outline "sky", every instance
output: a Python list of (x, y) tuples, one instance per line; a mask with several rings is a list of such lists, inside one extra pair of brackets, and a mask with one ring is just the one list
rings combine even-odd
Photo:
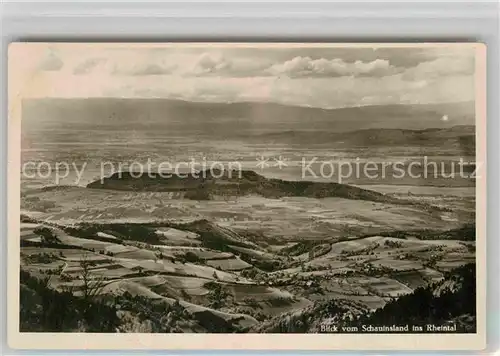
[(184, 45), (132, 44), (40, 44), (12, 44), (9, 51), (9, 74), (15, 79), (8, 82), (15, 94), (24, 98), (83, 98), (94, 97), (165, 98), (195, 101), (227, 102), (256, 101), (329, 108), (369, 105), (434, 103), (472, 101), (475, 95), (474, 80), (474, 47), (455, 44), (427, 47), (416, 44), (404, 47), (342, 46), (329, 47), (310, 45), (260, 45), (251, 44), (235, 46), (224, 44), (213, 45), (201, 44)]

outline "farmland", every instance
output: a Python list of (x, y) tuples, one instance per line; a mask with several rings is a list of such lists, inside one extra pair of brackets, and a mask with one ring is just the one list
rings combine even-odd
[[(390, 301), (412, 293), (417, 289), (441, 281), (446, 273), (469, 262), (474, 262), (474, 242), (462, 235), (464, 221), (471, 213), (464, 207), (447, 211), (445, 216), (439, 209), (424, 209), (419, 205), (406, 205), (331, 197), (322, 199), (302, 197), (269, 198), (253, 195), (239, 197), (233, 200), (217, 199), (206, 201), (172, 198), (168, 192), (133, 192), (73, 187), (58, 187), (50, 189), (34, 189), (23, 195), (21, 225), (21, 269), (36, 278), (47, 279), (50, 288), (61, 293), (69, 291), (76, 296), (84, 296), (91, 282), (99, 285), (97, 298), (128, 298), (121, 304), (133, 306), (144, 299), (182, 309), (187, 321), (179, 330), (199, 332), (207, 332), (206, 318), (221, 320), (224, 330), (247, 331), (258, 329), (262, 323), (289, 313), (308, 310), (319, 303), (337, 300), (356, 305), (355, 310), (374, 311), (384, 307)], [(138, 322), (130, 310), (120, 316), (129, 323)], [(439, 204), (439, 199), (459, 199), (455, 194), (435, 198), (432, 204)]]

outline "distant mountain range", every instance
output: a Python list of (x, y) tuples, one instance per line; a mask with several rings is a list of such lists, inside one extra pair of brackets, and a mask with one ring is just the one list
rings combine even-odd
[(459, 125), (475, 125), (474, 102), (435, 104), (366, 106), (331, 109), (251, 102), (225, 103), (191, 102), (178, 100), (160, 99), (80, 98), (78, 99), (24, 99), (23, 104), (23, 122), (28, 124), (26, 130), (38, 127), (48, 128), (53, 127), (90, 128), (105, 130), (122, 129), (151, 130), (166, 129), (181, 133), (191, 133), (204, 134), (217, 137), (232, 135), (257, 134), (283, 131), (281, 130), (344, 132), (365, 129), (403, 129), (418, 130), (430, 128), (449, 128)]

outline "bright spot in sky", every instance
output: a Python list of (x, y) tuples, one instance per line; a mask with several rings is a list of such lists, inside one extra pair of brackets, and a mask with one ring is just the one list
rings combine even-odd
[(449, 119), (448, 115), (443, 115), (441, 119), (443, 121), (448, 121)]

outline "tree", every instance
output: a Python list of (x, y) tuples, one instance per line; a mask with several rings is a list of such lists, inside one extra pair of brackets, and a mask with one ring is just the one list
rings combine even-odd
[(184, 256), (184, 260), (191, 263), (199, 263), (203, 261), (198, 255), (191, 251), (188, 251)]
[(155, 253), (155, 256), (156, 260), (163, 260), (164, 257), (162, 252), (160, 251), (159, 251)]
[(81, 297), (75, 296), (71, 287), (65, 288), (61, 291), (55, 290), (50, 283), (50, 277), (40, 278), (33, 277), (27, 272), (20, 270), (20, 331), (31, 332), (69, 332), (77, 329), (90, 332), (113, 332), (121, 321), (117, 318), (115, 306), (98, 300), (92, 301), (86, 301)]
[(225, 290), (223, 288), (220, 284), (213, 282), (211, 282), (206, 285), (210, 290), (209, 294), (208, 295), (209, 305), (211, 308), (218, 309), (225, 305), (226, 301), (226, 300), (229, 296), (229, 293)]
[(60, 241), (55, 234), (50, 228), (43, 226), (41, 227), (37, 227), (37, 228), (33, 230), (33, 232), (41, 237), (42, 243), (51, 244), (61, 243), (60, 242)]
[(105, 284), (105, 281), (103, 277), (92, 276), (91, 272), (91, 268), (96, 264), (89, 259), (87, 254), (82, 256), (80, 262), (80, 266), (82, 270), (81, 275), (83, 282), (83, 297), (86, 302), (92, 301), (102, 290)]

